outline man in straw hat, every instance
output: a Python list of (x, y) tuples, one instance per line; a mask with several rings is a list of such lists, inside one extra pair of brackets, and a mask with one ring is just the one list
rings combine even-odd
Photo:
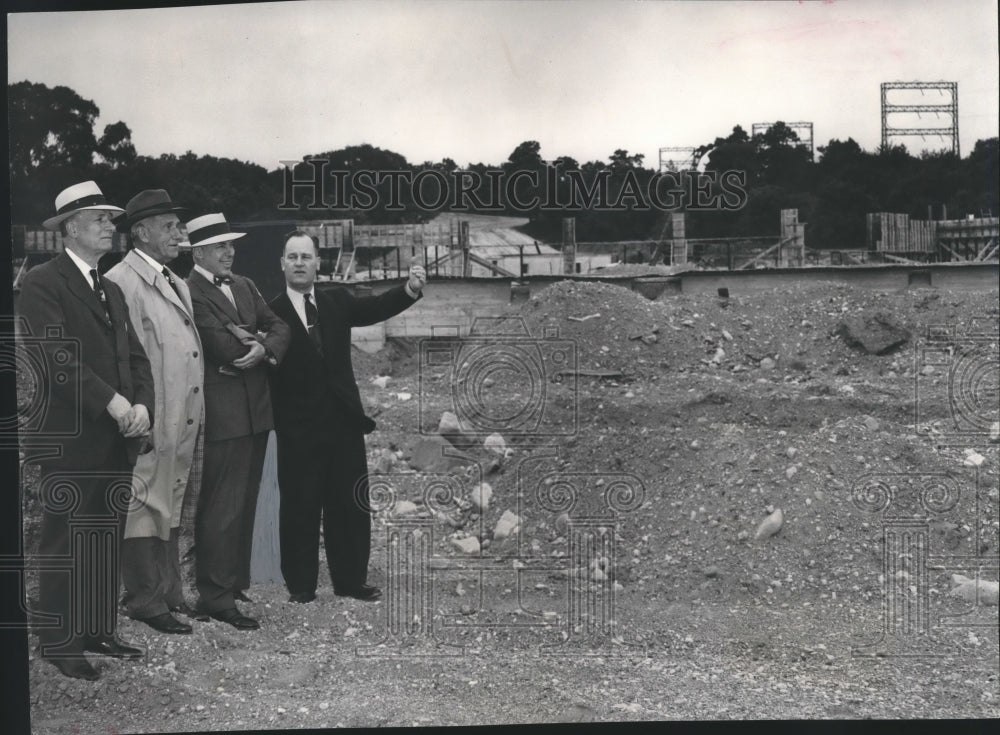
[(174, 205), (165, 189), (142, 190), (127, 203), (125, 213), (115, 219), (120, 232), (129, 233), (132, 247), (123, 260), (107, 273), (107, 278), (118, 284), (125, 296), (134, 330), (142, 342), (152, 368), (156, 396), (155, 411), (158, 419), (153, 431), (154, 451), (139, 458), (134, 471), (134, 485), (146, 488), (145, 502), (130, 509), (127, 517), (122, 560), (122, 576), (126, 592), (124, 602), (129, 615), (163, 633), (190, 634), (193, 628), (172, 615), (171, 610), (193, 615), (184, 600), (179, 561), (178, 541), (181, 512), (204, 406), (202, 391), (204, 360), (187, 284), (166, 266), (177, 257), (180, 234), (178, 213), (184, 210)]
[(261, 480), (268, 433), (274, 427), (268, 383), (268, 366), (280, 362), (290, 342), (289, 326), (271, 311), (250, 279), (231, 273), (235, 254), (234, 241), (246, 234), (232, 232), (223, 214), (215, 213), (195, 218), (186, 224), (194, 265), (188, 279), (197, 324), (205, 354), (205, 414), (202, 482), (195, 522), (196, 578), (199, 611), (243, 630), (259, 628), (258, 621), (239, 612), (235, 600), (249, 601), (244, 592), (250, 585), (251, 546), (258, 491)]
[(98, 259), (112, 248), (113, 216), (123, 211), (107, 202), (96, 183), (88, 181), (64, 189), (55, 200), (56, 214), (43, 223), (45, 228), (62, 232), (64, 251), (52, 260), (29, 270), (24, 279), (18, 307), (51, 367), (49, 380), (38, 387), (47, 397), (43, 431), (50, 451), (39, 463), (41, 471), (39, 493), (43, 507), (39, 556), (43, 563), (72, 559), (72, 568), (39, 569), (38, 630), (42, 656), (67, 676), (89, 680), (100, 678), (83, 653), (93, 652), (120, 658), (139, 658), (142, 650), (116, 639), (118, 579), (118, 555), (106, 552), (109, 526), (117, 549), (122, 534), (132, 467), (150, 431), (154, 414), (154, 386), (148, 359), (131, 325), (128, 307), (119, 286), (98, 274)]

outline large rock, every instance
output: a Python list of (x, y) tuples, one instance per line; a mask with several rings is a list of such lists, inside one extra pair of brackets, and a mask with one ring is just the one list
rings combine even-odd
[(848, 317), (841, 322), (836, 330), (846, 343), (869, 354), (878, 355), (888, 354), (898, 349), (907, 343), (911, 337), (910, 331), (898, 323), (890, 316), (883, 313), (877, 313), (873, 315)]
[(493, 539), (496, 541), (501, 541), (509, 536), (517, 530), (521, 521), (520, 517), (506, 509), (498, 521), (493, 533)]
[(391, 472), (396, 460), (393, 452), (387, 448), (383, 448), (380, 452), (378, 457), (372, 469), (372, 474), (388, 474)]
[(469, 498), (476, 510), (480, 512), (487, 510), (489, 506), (489, 502), (493, 494), (491, 486), (487, 483), (481, 483), (470, 491)]
[(970, 579), (962, 575), (952, 574), (952, 583), (956, 585), (949, 593), (974, 604), (978, 603), (988, 605), (997, 606), (1000, 601), (1000, 583), (995, 581)]
[(444, 411), (439, 420), (438, 432), (443, 435), (447, 432), (456, 432), (460, 431), (460, 425), (456, 414), (449, 411)]
[(450, 442), (439, 436), (431, 435), (420, 438), (414, 447), (408, 463), (410, 467), (418, 471), (431, 473), (436, 472), (444, 473), (456, 467), (474, 463), (473, 458), (463, 452), (458, 451)]
[(480, 444), (475, 436), (465, 433), (461, 428), (457, 415), (449, 411), (445, 411), (439, 419), (438, 434), (442, 436), (458, 449), (468, 449)]
[(507, 445), (502, 435), (495, 433), (486, 437), (483, 443), (485, 447), (494, 453), (500, 455), (504, 455), (507, 449)]
[(454, 546), (464, 553), (469, 554), (476, 554), (480, 552), (480, 544), (478, 539), (474, 535), (459, 539), (454, 538), (450, 540), (453, 546)]
[(783, 512), (779, 507), (760, 523), (757, 528), (754, 535), (754, 539), (758, 541), (766, 539), (778, 533), (781, 529), (783, 525)]
[(396, 517), (414, 514), (419, 510), (416, 504), (407, 500), (400, 500), (396, 502), (391, 514)]

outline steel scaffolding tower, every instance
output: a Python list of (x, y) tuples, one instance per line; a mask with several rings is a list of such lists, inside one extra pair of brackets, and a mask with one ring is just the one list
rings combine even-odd
[[(881, 84), (881, 128), (883, 149), (887, 148), (891, 137), (902, 136), (931, 135), (951, 139), (951, 151), (960, 158), (958, 104), (958, 82), (885, 82)], [(932, 112), (937, 116), (946, 115), (951, 123), (945, 127), (924, 127), (914, 126), (892, 127), (889, 123), (889, 115), (897, 113), (916, 113), (919, 117), (924, 113)], [(939, 104), (901, 104), (891, 103), (888, 98), (891, 90), (920, 90), (922, 95), (928, 90), (937, 92), (941, 95), (949, 95), (949, 102)]]
[[(797, 134), (800, 144), (808, 147), (810, 151), (810, 157), (814, 159), (814, 149), (813, 122), (788, 122), (783, 124), (787, 127), (791, 129)], [(766, 133), (768, 129), (777, 123), (771, 122), (762, 122), (758, 123), (753, 123), (751, 132), (752, 136)]]
[(659, 171), (662, 172), (666, 171), (677, 172), (694, 169), (695, 165), (694, 155), (695, 147), (661, 147), (659, 150)]

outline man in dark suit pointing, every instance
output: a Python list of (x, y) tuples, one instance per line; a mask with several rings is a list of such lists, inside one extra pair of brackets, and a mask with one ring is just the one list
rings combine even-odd
[(422, 266), (411, 266), (408, 282), (377, 296), (357, 297), (341, 286), (319, 292), (313, 287), (319, 264), (317, 244), (306, 232), (296, 231), (287, 236), (281, 260), (287, 290), (270, 303), (274, 312), (291, 326), (291, 343), (281, 364), (272, 374), (280, 497), (279, 526), (282, 572), (292, 601), (303, 603), (314, 600), (318, 578), (318, 548), (321, 517), (327, 562), (335, 594), (367, 601), (380, 599), (380, 589), (367, 584), (367, 570), (370, 552), (371, 522), (367, 496), (367, 462), (364, 435), (375, 429), (375, 422), (364, 413), (351, 361), (351, 327), (374, 324), (400, 313), (419, 299), (427, 278)]
[(188, 279), (195, 319), (205, 354), (204, 399), (205, 403), (204, 458), (195, 527), (197, 611), (242, 630), (258, 629), (258, 621), (239, 612), (234, 601), (247, 599), (243, 592), (249, 587), (252, 534), (268, 434), (274, 426), (267, 371), (281, 360), (289, 343), (289, 326), (271, 311), (250, 279), (231, 273), (235, 254), (234, 241), (246, 233), (232, 232), (222, 213), (204, 215), (186, 223), (194, 264)]

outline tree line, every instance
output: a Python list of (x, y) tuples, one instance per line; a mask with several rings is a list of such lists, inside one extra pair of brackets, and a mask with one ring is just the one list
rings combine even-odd
[(328, 161), (328, 167), (348, 176), (328, 184), (350, 187), (357, 172), (401, 172), (439, 187), (441, 181), (462, 182), (465, 212), (527, 216), (526, 232), (540, 240), (559, 242), (563, 217), (575, 216), (578, 242), (658, 239), (665, 236), (668, 218), (663, 205), (687, 211), (687, 237), (742, 237), (777, 234), (779, 209), (798, 208), (810, 248), (864, 248), (866, 212), (901, 212), (923, 220), (931, 207), (934, 216), (995, 215), (999, 210), (997, 184), (997, 137), (978, 141), (964, 159), (946, 151), (912, 155), (902, 145), (866, 152), (851, 138), (819, 146), (817, 161), (790, 127), (779, 121), (762, 134), (750, 135), (740, 126), (694, 150), (699, 177), (676, 183), (645, 163), (643, 155), (617, 149), (604, 161), (579, 162), (568, 156), (545, 159), (538, 141), (523, 141), (501, 164), (471, 163), (462, 169), (450, 158), (413, 164), (400, 154), (367, 144), (308, 154), (296, 166), (269, 170), (249, 162), (192, 153), (141, 155), (131, 142), (131, 131), (123, 120), (105, 126), (99, 135), (94, 131), (100, 108), (69, 88), (22, 81), (8, 86), (11, 216), (14, 224), (36, 225), (50, 215), (56, 193), (72, 183), (93, 178), (111, 200), (121, 204), (144, 188), (167, 188), (174, 200), (198, 212), (223, 211), (231, 221), (245, 222), (281, 219), (352, 219), (361, 224), (420, 223), (451, 207), (451, 196), (435, 211), (404, 185), (393, 201), (392, 181), (370, 182), (371, 206), (352, 206), (351, 196), (340, 196), (336, 210), (314, 204), (306, 194), (288, 199), (288, 177), (307, 181), (316, 170), (308, 161)]

